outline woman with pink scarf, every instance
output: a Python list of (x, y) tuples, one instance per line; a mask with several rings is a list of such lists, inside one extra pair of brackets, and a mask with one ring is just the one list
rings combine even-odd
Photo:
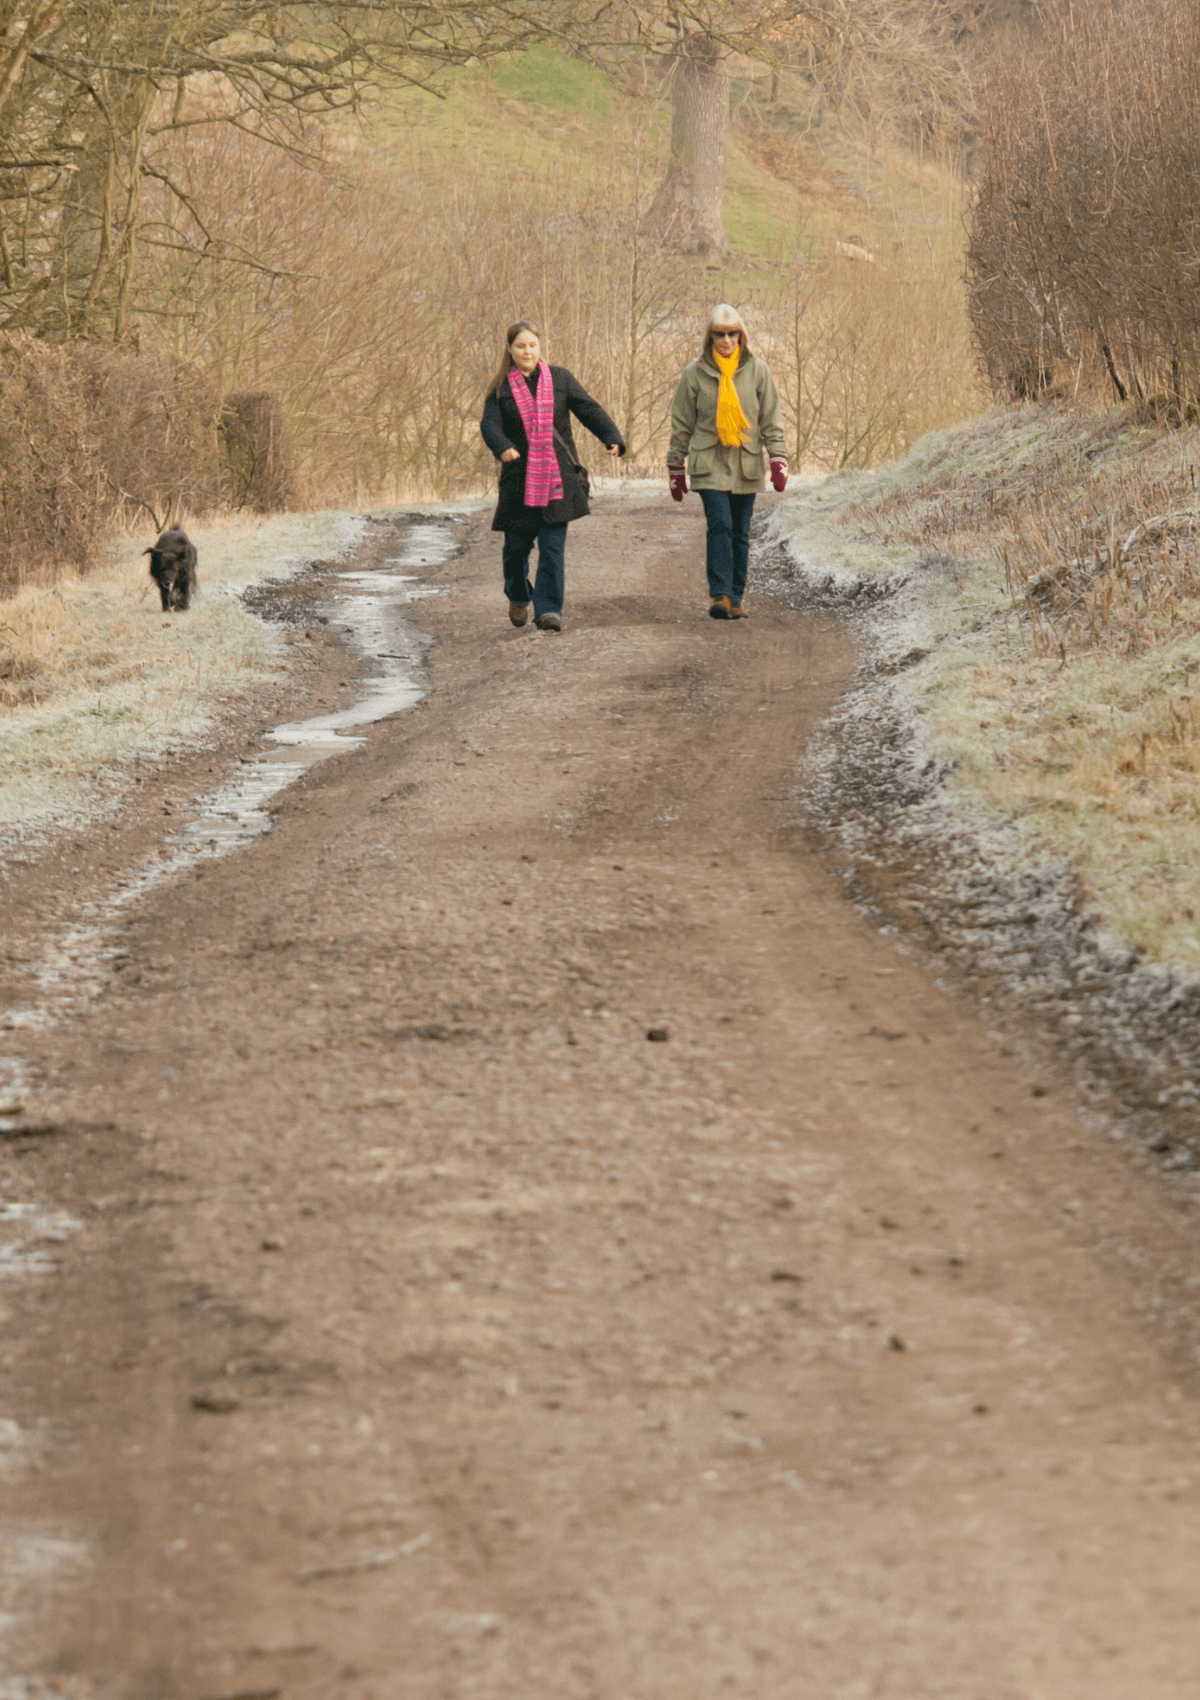
[[(483, 438), (500, 464), (499, 500), (491, 529), (504, 533), (503, 561), (505, 590), (512, 625), (525, 626), (532, 608), (538, 629), (560, 632), (564, 591), (564, 560), (567, 524), (589, 513), (587, 477), (579, 463), (571, 429), (572, 412), (616, 457), (625, 454), (625, 444), (614, 422), (566, 368), (548, 365), (541, 357), (539, 331), (530, 321), (520, 320), (509, 327), (501, 366), (487, 394), (481, 425)], [(535, 540), (539, 548), (536, 582), (530, 586), (528, 564)]]

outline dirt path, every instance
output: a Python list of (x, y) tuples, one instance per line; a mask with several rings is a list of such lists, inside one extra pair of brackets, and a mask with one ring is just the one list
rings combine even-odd
[(55, 1280), (6, 1292), (4, 1409), (31, 1447), (8, 1492), (10, 1528), (72, 1546), (56, 1591), (11, 1585), (12, 1605), (38, 1599), (19, 1668), (47, 1678), (10, 1691), (142, 1700), (278, 1695), (289, 1700), (724, 1700), (1191, 1700), (1200, 1689), (1197, 1408), (1156, 1284), (1195, 1260), (1189, 1223), (963, 1008), (847, 908), (830, 871), (788, 831), (796, 763), (808, 732), (853, 665), (839, 626), (760, 603), (742, 627), (703, 617), (698, 514), (618, 503), (571, 533), (569, 627), (561, 638), (509, 629), (496, 589), (495, 543), (479, 526), (417, 622), (436, 636), (430, 697), (285, 794), (269, 837), (154, 894), (128, 928), (129, 975), (87, 1015), (22, 1041), (46, 1076), (35, 1120), (61, 1131), (4, 1141), (5, 1198), (47, 1201), (81, 1219)]

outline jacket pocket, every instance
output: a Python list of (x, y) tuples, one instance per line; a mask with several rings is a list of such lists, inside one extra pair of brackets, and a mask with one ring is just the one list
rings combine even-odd
[(755, 483), (763, 477), (763, 458), (761, 449), (754, 449), (742, 448), (740, 452), (741, 456), (741, 473), (744, 480)]
[(689, 462), (689, 474), (693, 477), (707, 477), (711, 475), (714, 469), (716, 453), (715, 448), (702, 448), (692, 453)]

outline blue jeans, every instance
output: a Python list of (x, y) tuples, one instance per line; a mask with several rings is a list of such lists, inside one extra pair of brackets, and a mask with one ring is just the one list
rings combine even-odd
[[(533, 602), (535, 619), (550, 611), (561, 613), (564, 594), (564, 564), (567, 523), (541, 526), (537, 532), (505, 532), (503, 550), (505, 593), (510, 602), (524, 605)], [(527, 573), (528, 562), (535, 540), (538, 545), (538, 565), (535, 585), (531, 586)]]
[(749, 537), (755, 495), (713, 490), (699, 490), (707, 521), (706, 565), (709, 593), (712, 598), (728, 596), (735, 605), (743, 600), (747, 580)]

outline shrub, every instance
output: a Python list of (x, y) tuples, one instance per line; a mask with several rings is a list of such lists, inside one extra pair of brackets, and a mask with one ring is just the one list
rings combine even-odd
[(1191, 0), (1137, 0), (1136, 5), (1070, 5), (1034, 44), (1014, 46), (999, 65), (987, 92), (983, 159), (968, 251), (971, 326), (992, 389), (1015, 398), (1030, 398), (1054, 386), (1103, 385), (1119, 398), (1150, 404), (1168, 420), (1182, 418), (1200, 397), (1200, 138), (1194, 118), (1200, 102), (1200, 16)]
[(294, 481), (290, 442), (280, 396), (269, 392), (242, 392), (227, 396), (221, 410), (219, 429), (225, 498), (234, 509), (251, 509), (262, 513), (286, 510), (292, 503)]
[(217, 495), (216, 404), (210, 389), (192, 367), (166, 357), (144, 358), (126, 350), (75, 343), (52, 346), (23, 334), (0, 335), (0, 586), (11, 588), (29, 578), (88, 568), (111, 526), (141, 513), (148, 525), (164, 523), (169, 512), (208, 505)]

